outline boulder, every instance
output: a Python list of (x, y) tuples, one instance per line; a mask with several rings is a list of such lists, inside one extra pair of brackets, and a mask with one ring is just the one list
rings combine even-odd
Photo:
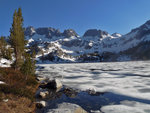
[(36, 106), (39, 110), (40, 109), (44, 107), (46, 107), (47, 103), (44, 101), (38, 101), (40, 102), (36, 102)]
[(51, 80), (47, 83), (46, 87), (52, 89), (58, 89), (62, 88), (62, 84), (61, 81), (60, 81), (57, 79), (53, 80)]
[(58, 104), (56, 109), (51, 109), (47, 112), (50, 113), (87, 113), (87, 111), (86, 111), (82, 108), (79, 106), (75, 104), (67, 103), (63, 102), (65, 103)]

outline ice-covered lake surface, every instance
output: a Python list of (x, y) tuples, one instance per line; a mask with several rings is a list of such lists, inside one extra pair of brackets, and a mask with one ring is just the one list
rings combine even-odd
[[(119, 62), (97, 63), (87, 63), (65, 64), (40, 64), (38, 65), (44, 67), (38, 70), (37, 69), (37, 73), (42, 76), (45, 76), (49, 78), (55, 78), (60, 79), (63, 83), (63, 84), (72, 88), (77, 89), (84, 91), (89, 90), (93, 90), (97, 92), (104, 92), (104, 94), (102, 98), (102, 96), (96, 97), (97, 96), (89, 97), (85, 94), (84, 93), (79, 94), (80, 102), (83, 99), (87, 100), (90, 104), (90, 100), (92, 104), (95, 103), (100, 104), (100, 105), (99, 108), (95, 104), (96, 108), (91, 107), (91, 109), (87, 111), (97, 110), (96, 111), (98, 110), (105, 113), (150, 113), (150, 61), (137, 61), (135, 62)], [(85, 103), (83, 102), (84, 106), (79, 102), (75, 102), (84, 108)], [(105, 99), (101, 103), (99, 102), (101, 101), (104, 96)], [(110, 100), (110, 102), (104, 102), (106, 98), (106, 100)]]

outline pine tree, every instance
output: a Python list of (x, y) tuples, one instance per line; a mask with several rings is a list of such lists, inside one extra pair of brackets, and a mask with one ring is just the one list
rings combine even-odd
[(24, 62), (24, 55), (23, 57), (25, 46), (24, 31), (23, 24), (23, 20), (21, 8), (19, 8), (18, 11), (16, 9), (13, 16), (13, 20), (12, 27), (10, 30), (10, 36), (11, 44), (14, 49), (15, 57), (16, 58), (14, 63), (13, 65), (16, 70), (19, 70), (23, 64)]
[(25, 61), (20, 70), (21, 70), (21, 71), (25, 76), (26, 74), (26, 80), (29, 75), (34, 75), (35, 73), (35, 61), (32, 57), (31, 59), (31, 55), (27, 53), (26, 53), (25, 57)]
[(36, 56), (36, 52), (37, 51), (33, 50), (31, 56), (35, 61)]
[(9, 60), (13, 59), (12, 58), (11, 53), (12, 55), (12, 50), (11, 49), (9, 45), (8, 47), (8, 42), (6, 41), (6, 37), (2, 37), (4, 36), (0, 37), (0, 57), (5, 58)]
[(1, 57), (5, 57), (6, 53), (6, 46), (7, 44), (5, 40), (5, 37), (1, 36), (3, 37), (0, 37), (0, 55)]
[(6, 51), (6, 55), (5, 58), (9, 60), (12, 60), (12, 50), (9, 46)]

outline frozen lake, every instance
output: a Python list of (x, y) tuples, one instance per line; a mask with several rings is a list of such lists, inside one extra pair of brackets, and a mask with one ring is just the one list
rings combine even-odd
[[(150, 61), (139, 61), (137, 62), (120, 62), (98, 63), (89, 63), (67, 64), (39, 64), (41, 65), (38, 65), (44, 67), (38, 70), (37, 69), (37, 73), (42, 76), (45, 76), (51, 78), (55, 78), (60, 79), (63, 83), (63, 84), (72, 88), (82, 90), (82, 91), (91, 90), (98, 92), (107, 92), (112, 93), (112, 98), (116, 98), (116, 102), (118, 100), (117, 97), (119, 98), (123, 98), (125, 99), (120, 99), (119, 103), (115, 103), (115, 100), (109, 104), (99, 108), (99, 110), (104, 112), (105, 113), (126, 113), (124, 112), (131, 113), (150, 113)], [(111, 98), (111, 95), (108, 97)]]

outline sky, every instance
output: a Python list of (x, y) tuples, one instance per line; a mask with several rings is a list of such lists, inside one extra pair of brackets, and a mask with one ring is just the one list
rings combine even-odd
[(36, 27), (34, 28), (43, 27), (52, 27), (58, 29), (59, 29), (62, 33), (64, 29), (74, 29), (81, 37), (87, 29), (100, 29), (106, 31), (111, 34), (116, 32), (119, 33), (124, 34), (128, 33), (132, 29), (137, 27), (143, 24), (148, 20), (150, 20), (150, 0), (0, 0), (0, 36), (7, 36), (11, 33), (9, 33), (11, 27), (13, 14), (15, 10), (21, 6), (24, 20), (24, 27), (31, 26)]

